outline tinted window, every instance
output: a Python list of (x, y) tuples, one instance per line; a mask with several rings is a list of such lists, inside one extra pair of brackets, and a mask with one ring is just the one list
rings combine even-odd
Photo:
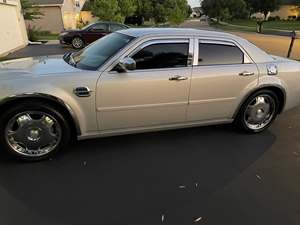
[(216, 44), (200, 43), (199, 46), (199, 54), (198, 65), (215, 65), (236, 64), (242, 64), (244, 61), (244, 55), (243, 53), (238, 47), (229, 45)]
[(94, 31), (100, 32), (103, 31), (107, 31), (108, 30), (107, 27), (108, 27), (107, 24), (103, 24), (99, 23), (100, 24), (96, 24), (92, 26), (91, 30)]
[(78, 52), (67, 55), (69, 56), (63, 59), (71, 65), (81, 69), (91, 70), (95, 70), (104, 64), (107, 60), (113, 56), (123, 48), (130, 42), (135, 38), (133, 37), (118, 33), (112, 33), (100, 39), (87, 47)]
[(186, 67), (188, 59), (188, 53), (189, 43), (163, 43), (161, 44), (154, 44), (146, 47), (140, 51), (132, 57), (136, 62), (136, 69), (152, 69), (163, 68), (182, 67)]
[(120, 25), (115, 24), (111, 24), (110, 26), (111, 32), (114, 32), (120, 30), (125, 29), (125, 27)]

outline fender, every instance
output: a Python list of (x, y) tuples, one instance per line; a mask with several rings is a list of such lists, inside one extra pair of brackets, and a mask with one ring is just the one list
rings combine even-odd
[(10, 102), (20, 99), (25, 98), (32, 98), (43, 99), (55, 103), (61, 107), (63, 107), (69, 114), (69, 115), (73, 121), (72, 121), (75, 127), (77, 136), (81, 135), (81, 130), (79, 125), (79, 121), (76, 115), (70, 106), (67, 104), (62, 100), (61, 99), (51, 95), (42, 93), (22, 93), (24, 94), (17, 95), (13, 95), (5, 98), (0, 101), (0, 108), (9, 103)]

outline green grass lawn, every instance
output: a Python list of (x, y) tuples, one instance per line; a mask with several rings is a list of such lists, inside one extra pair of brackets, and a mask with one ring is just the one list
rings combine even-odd
[[(252, 32), (256, 32), (256, 28), (257, 24), (255, 20), (234, 20), (232, 21), (228, 21), (228, 24), (224, 23), (224, 24), (211, 23), (211, 26), (221, 29), (229, 31), (241, 31)], [(300, 21), (268, 21), (263, 24), (263, 31), (268, 31), (281, 30), (288, 31), (299, 30), (300, 32)]]
[(58, 34), (48, 34), (44, 35), (38, 34), (37, 36), (38, 40), (58, 40)]
[[(266, 21), (263, 26), (267, 29), (286, 30), (292, 31), (293, 30), (300, 30), (300, 21)], [(243, 26), (254, 27), (255, 29), (256, 25), (256, 21), (254, 20), (234, 20), (227, 23), (230, 23), (228, 24)]]

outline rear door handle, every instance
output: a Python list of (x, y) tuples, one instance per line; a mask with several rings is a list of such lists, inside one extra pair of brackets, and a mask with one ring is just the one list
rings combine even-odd
[(247, 71), (239, 73), (239, 76), (252, 76), (256, 74), (253, 72), (248, 72)]
[(181, 81), (189, 79), (188, 78), (188, 77), (176, 75), (177, 76), (170, 77), (169, 80), (172, 81)]

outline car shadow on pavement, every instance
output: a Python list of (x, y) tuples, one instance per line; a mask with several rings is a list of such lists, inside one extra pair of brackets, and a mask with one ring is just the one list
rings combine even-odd
[[(87, 225), (94, 224), (126, 224), (131, 225), (158, 224), (162, 222), (169, 224), (193, 224), (193, 218), (200, 213), (205, 210), (209, 197), (215, 192), (224, 188), (264, 154), (274, 142), (276, 137), (268, 131), (261, 134), (251, 135), (239, 133), (233, 130), (231, 126), (226, 125), (169, 131), (113, 137), (77, 142), (56, 157), (47, 161), (35, 163), (23, 163), (9, 160), (1, 153), (0, 168), (0, 187), (20, 204), (32, 213), (31, 217), (40, 217), (40, 224), (49, 220), (53, 224)], [(15, 221), (21, 220), (23, 225), (27, 222), (15, 211), (16, 206), (8, 203), (7, 211), (14, 210)]]

